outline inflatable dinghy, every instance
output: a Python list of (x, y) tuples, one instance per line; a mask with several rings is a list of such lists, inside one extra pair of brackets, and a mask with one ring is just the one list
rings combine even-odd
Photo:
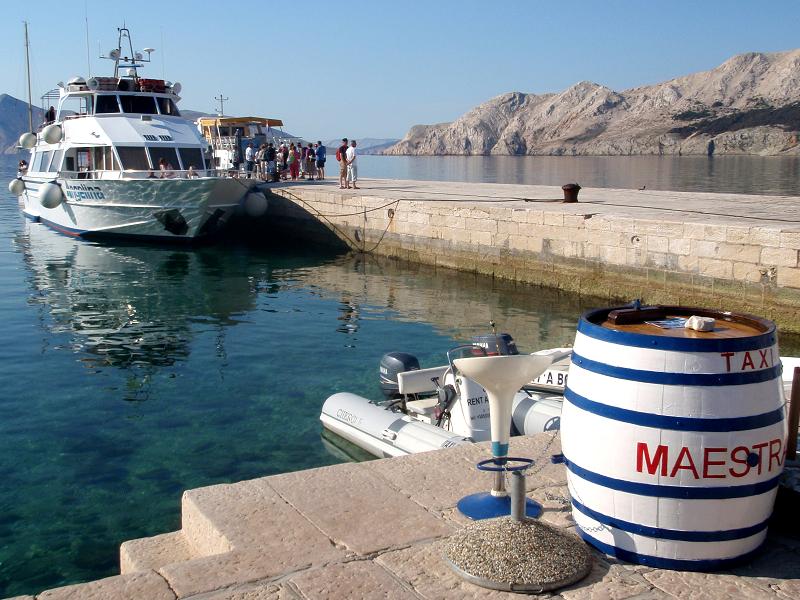
[[(383, 356), (380, 365), (380, 380), (384, 398), (376, 403), (356, 394), (344, 392), (332, 395), (324, 403), (320, 418), (324, 428), (377, 457), (392, 457), (490, 440), (489, 403), (483, 387), (459, 373), (452, 361), (458, 357), (500, 354), (519, 354), (511, 336), (507, 334), (476, 336), (471, 344), (454, 348), (447, 352), (448, 364), (421, 370), (418, 359), (409, 353), (392, 352)], [(526, 385), (516, 394), (513, 405), (511, 435), (525, 435), (559, 429), (564, 390), (569, 366), (570, 348), (555, 348), (534, 353), (550, 357), (552, 364), (540, 377)]]

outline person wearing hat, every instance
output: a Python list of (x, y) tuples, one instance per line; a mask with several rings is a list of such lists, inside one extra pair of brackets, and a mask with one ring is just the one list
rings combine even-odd
[(342, 144), (337, 150), (336, 157), (340, 164), (339, 185), (340, 189), (345, 189), (345, 185), (347, 173), (347, 162), (346, 155), (348, 148), (348, 138), (342, 138)]

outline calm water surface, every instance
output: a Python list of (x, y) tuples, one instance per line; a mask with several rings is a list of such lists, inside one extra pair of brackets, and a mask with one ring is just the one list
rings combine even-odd
[(448, 156), (426, 157), (404, 156), (360, 156), (359, 174), (363, 177), (521, 184), (561, 185), (571, 182), (577, 182), (584, 187), (595, 187), (637, 189), (645, 185), (649, 189), (678, 191), (723, 192), (776, 195), (800, 195), (800, 156), (770, 157), (748, 156), (693, 156), (675, 157), (671, 156), (597, 157), (545, 156)]
[(110, 247), (74, 240), (24, 219), (5, 186), (14, 169), (14, 160), (0, 160), (0, 318), (3, 324), (0, 369), (0, 598), (118, 573), (118, 545), (125, 540), (179, 529), (179, 501), (184, 489), (324, 465), (345, 460), (322, 443), (318, 414), (326, 396), (347, 389), (374, 398), (378, 392), (378, 360), (391, 349), (413, 352), (425, 367), (441, 364), (446, 349), (486, 329), (492, 317), (528, 350), (570, 342), (576, 318), (586, 302), (525, 286), (494, 287), (484, 279), (398, 266), (391, 262), (297, 250), (227, 244), (198, 250), (133, 246)]

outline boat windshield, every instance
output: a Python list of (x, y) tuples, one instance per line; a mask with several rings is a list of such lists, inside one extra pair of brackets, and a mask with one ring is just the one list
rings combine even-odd
[(180, 113), (175, 102), (171, 98), (163, 97), (158, 97), (156, 98), (160, 114), (165, 115), (176, 116), (180, 116)]
[(153, 96), (133, 95), (120, 95), (120, 103), (122, 108), (122, 112), (126, 113), (147, 114), (158, 114), (157, 105)]
[(95, 103), (95, 114), (108, 113), (119, 113), (120, 111), (118, 100), (116, 95), (97, 95)]

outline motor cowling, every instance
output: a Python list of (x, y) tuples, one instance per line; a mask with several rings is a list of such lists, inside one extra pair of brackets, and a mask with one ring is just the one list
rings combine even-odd
[(475, 336), (471, 339), (473, 344), (485, 349), (488, 355), (518, 355), (519, 352), (511, 335), (507, 333), (501, 333), (499, 334), (492, 334)]
[(419, 370), (420, 366), (418, 359), (414, 356), (410, 354), (402, 352), (391, 352), (384, 355), (381, 359), (379, 368), (380, 374), (380, 384), (382, 392), (387, 399), (395, 398), (399, 396), (399, 391), (398, 374), (406, 371)]

